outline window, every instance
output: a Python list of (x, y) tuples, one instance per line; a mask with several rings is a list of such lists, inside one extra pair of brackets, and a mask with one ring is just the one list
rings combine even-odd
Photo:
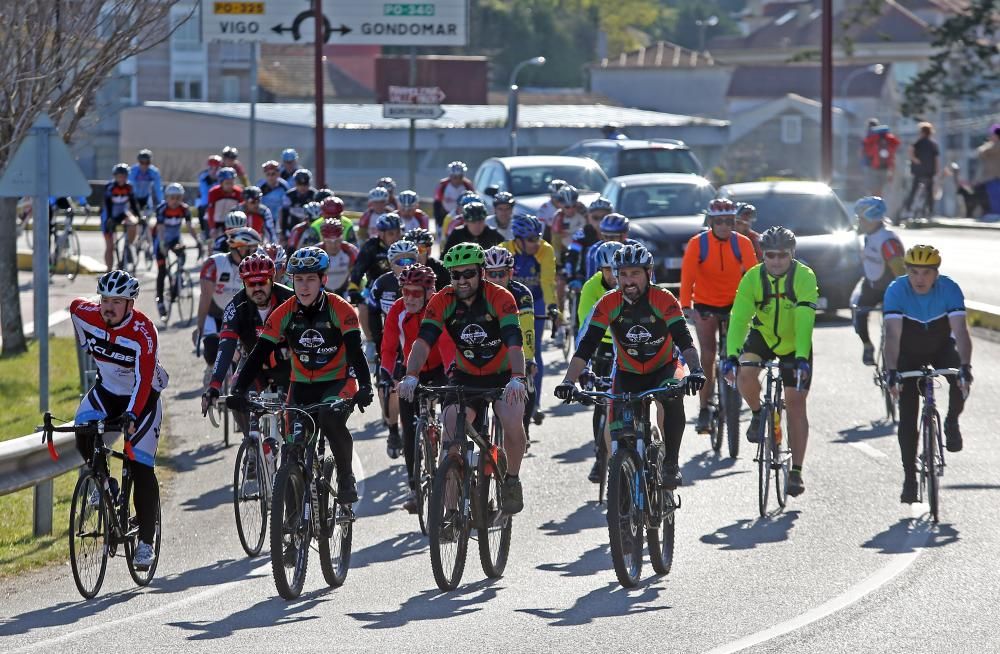
[(785, 144), (799, 144), (802, 140), (802, 120), (800, 115), (786, 115), (781, 117), (781, 141)]
[(201, 78), (179, 78), (175, 77), (173, 83), (173, 100), (192, 100), (196, 101), (204, 99), (203, 92), (203, 84)]
[(172, 34), (170, 40), (172, 50), (178, 52), (183, 51), (188, 52), (201, 50), (200, 20), (197, 9), (193, 14), (188, 7), (177, 7), (171, 14), (172, 27), (176, 28)]
[(225, 75), (221, 77), (222, 87), (222, 102), (238, 102), (240, 99), (240, 77), (233, 75)]

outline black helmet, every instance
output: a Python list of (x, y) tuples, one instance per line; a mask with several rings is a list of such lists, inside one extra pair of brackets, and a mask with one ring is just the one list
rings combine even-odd
[(255, 186), (249, 186), (244, 189), (243, 195), (244, 200), (257, 200), (261, 199), (262, 191), (259, 187)]
[(112, 175), (125, 174), (129, 174), (129, 165), (123, 162), (116, 164), (113, 168)]
[(238, 157), (238, 149), (232, 146), (226, 146), (222, 149), (221, 153), (223, 157), (232, 158), (234, 159)]
[(765, 251), (794, 250), (796, 246), (796, 238), (794, 233), (790, 230), (781, 226), (773, 226), (768, 229), (761, 235), (760, 240), (761, 249)]
[(137, 160), (142, 161), (144, 160), (149, 162), (152, 158), (152, 154), (151, 150), (147, 149), (141, 149), (137, 155)]
[(312, 174), (308, 169), (301, 168), (296, 170), (293, 176), (295, 184), (311, 184)]

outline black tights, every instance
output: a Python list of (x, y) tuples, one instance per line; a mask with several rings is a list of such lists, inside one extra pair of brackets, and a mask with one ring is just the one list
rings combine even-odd
[[(324, 409), (319, 412), (317, 424), (326, 439), (335, 458), (338, 477), (342, 483), (353, 477), (353, 438), (347, 426), (348, 413), (331, 411)], [(304, 383), (292, 383), (289, 392), (288, 402), (289, 406), (308, 405), (336, 400), (346, 385), (346, 380), (337, 380), (330, 382)], [(291, 425), (300, 420), (308, 424), (308, 420), (301, 414), (293, 411), (288, 414)], [(292, 434), (296, 430), (292, 426)]]
[(159, 497), (158, 482), (153, 468), (137, 462), (131, 462), (130, 470), (133, 483), (132, 495), (134, 508), (139, 522), (139, 539), (147, 544), (154, 545), (155, 533), (155, 527)]
[[(899, 401), (899, 414), (898, 437), (903, 467), (908, 476), (915, 474), (917, 468), (919, 406), (921, 395), (917, 379), (908, 379), (903, 381)], [(960, 359), (954, 344), (950, 344), (932, 356), (909, 356), (905, 353), (900, 353), (898, 369), (902, 371), (918, 369), (923, 363), (928, 363), (936, 368), (959, 367)], [(963, 410), (965, 401), (956, 377), (951, 376), (946, 378), (949, 384), (949, 399), (947, 419), (957, 419)]]

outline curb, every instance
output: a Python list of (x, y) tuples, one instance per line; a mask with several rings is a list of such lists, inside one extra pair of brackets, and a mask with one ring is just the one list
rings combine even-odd
[(966, 311), (970, 325), (1000, 331), (1000, 307), (984, 303), (972, 301), (966, 301)]
[[(81, 255), (79, 259), (79, 269), (77, 274), (90, 275), (101, 274), (106, 272), (106, 266), (101, 262), (87, 255)], [(17, 249), (17, 269), (20, 271), (27, 271), (29, 272), (33, 270), (33, 251), (24, 249)], [(55, 274), (66, 274), (66, 264), (65, 260), (60, 260), (56, 267)]]
[(908, 229), (934, 228), (957, 229), (986, 230), (1000, 231), (1000, 223), (991, 223), (978, 221), (974, 219), (958, 219), (941, 218), (937, 219), (933, 219), (925, 223), (909, 224)]

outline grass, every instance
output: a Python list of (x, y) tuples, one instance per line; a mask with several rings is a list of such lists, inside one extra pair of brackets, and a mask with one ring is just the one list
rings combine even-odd
[[(0, 395), (4, 400), (5, 409), (0, 414), (0, 442), (33, 433), (40, 421), (38, 386), (38, 341), (31, 341), (29, 351), (23, 354), (0, 358)], [(74, 338), (54, 338), (50, 340), (49, 365), (50, 409), (54, 416), (68, 420), (75, 414), (81, 394), (77, 360), (77, 347)]]

